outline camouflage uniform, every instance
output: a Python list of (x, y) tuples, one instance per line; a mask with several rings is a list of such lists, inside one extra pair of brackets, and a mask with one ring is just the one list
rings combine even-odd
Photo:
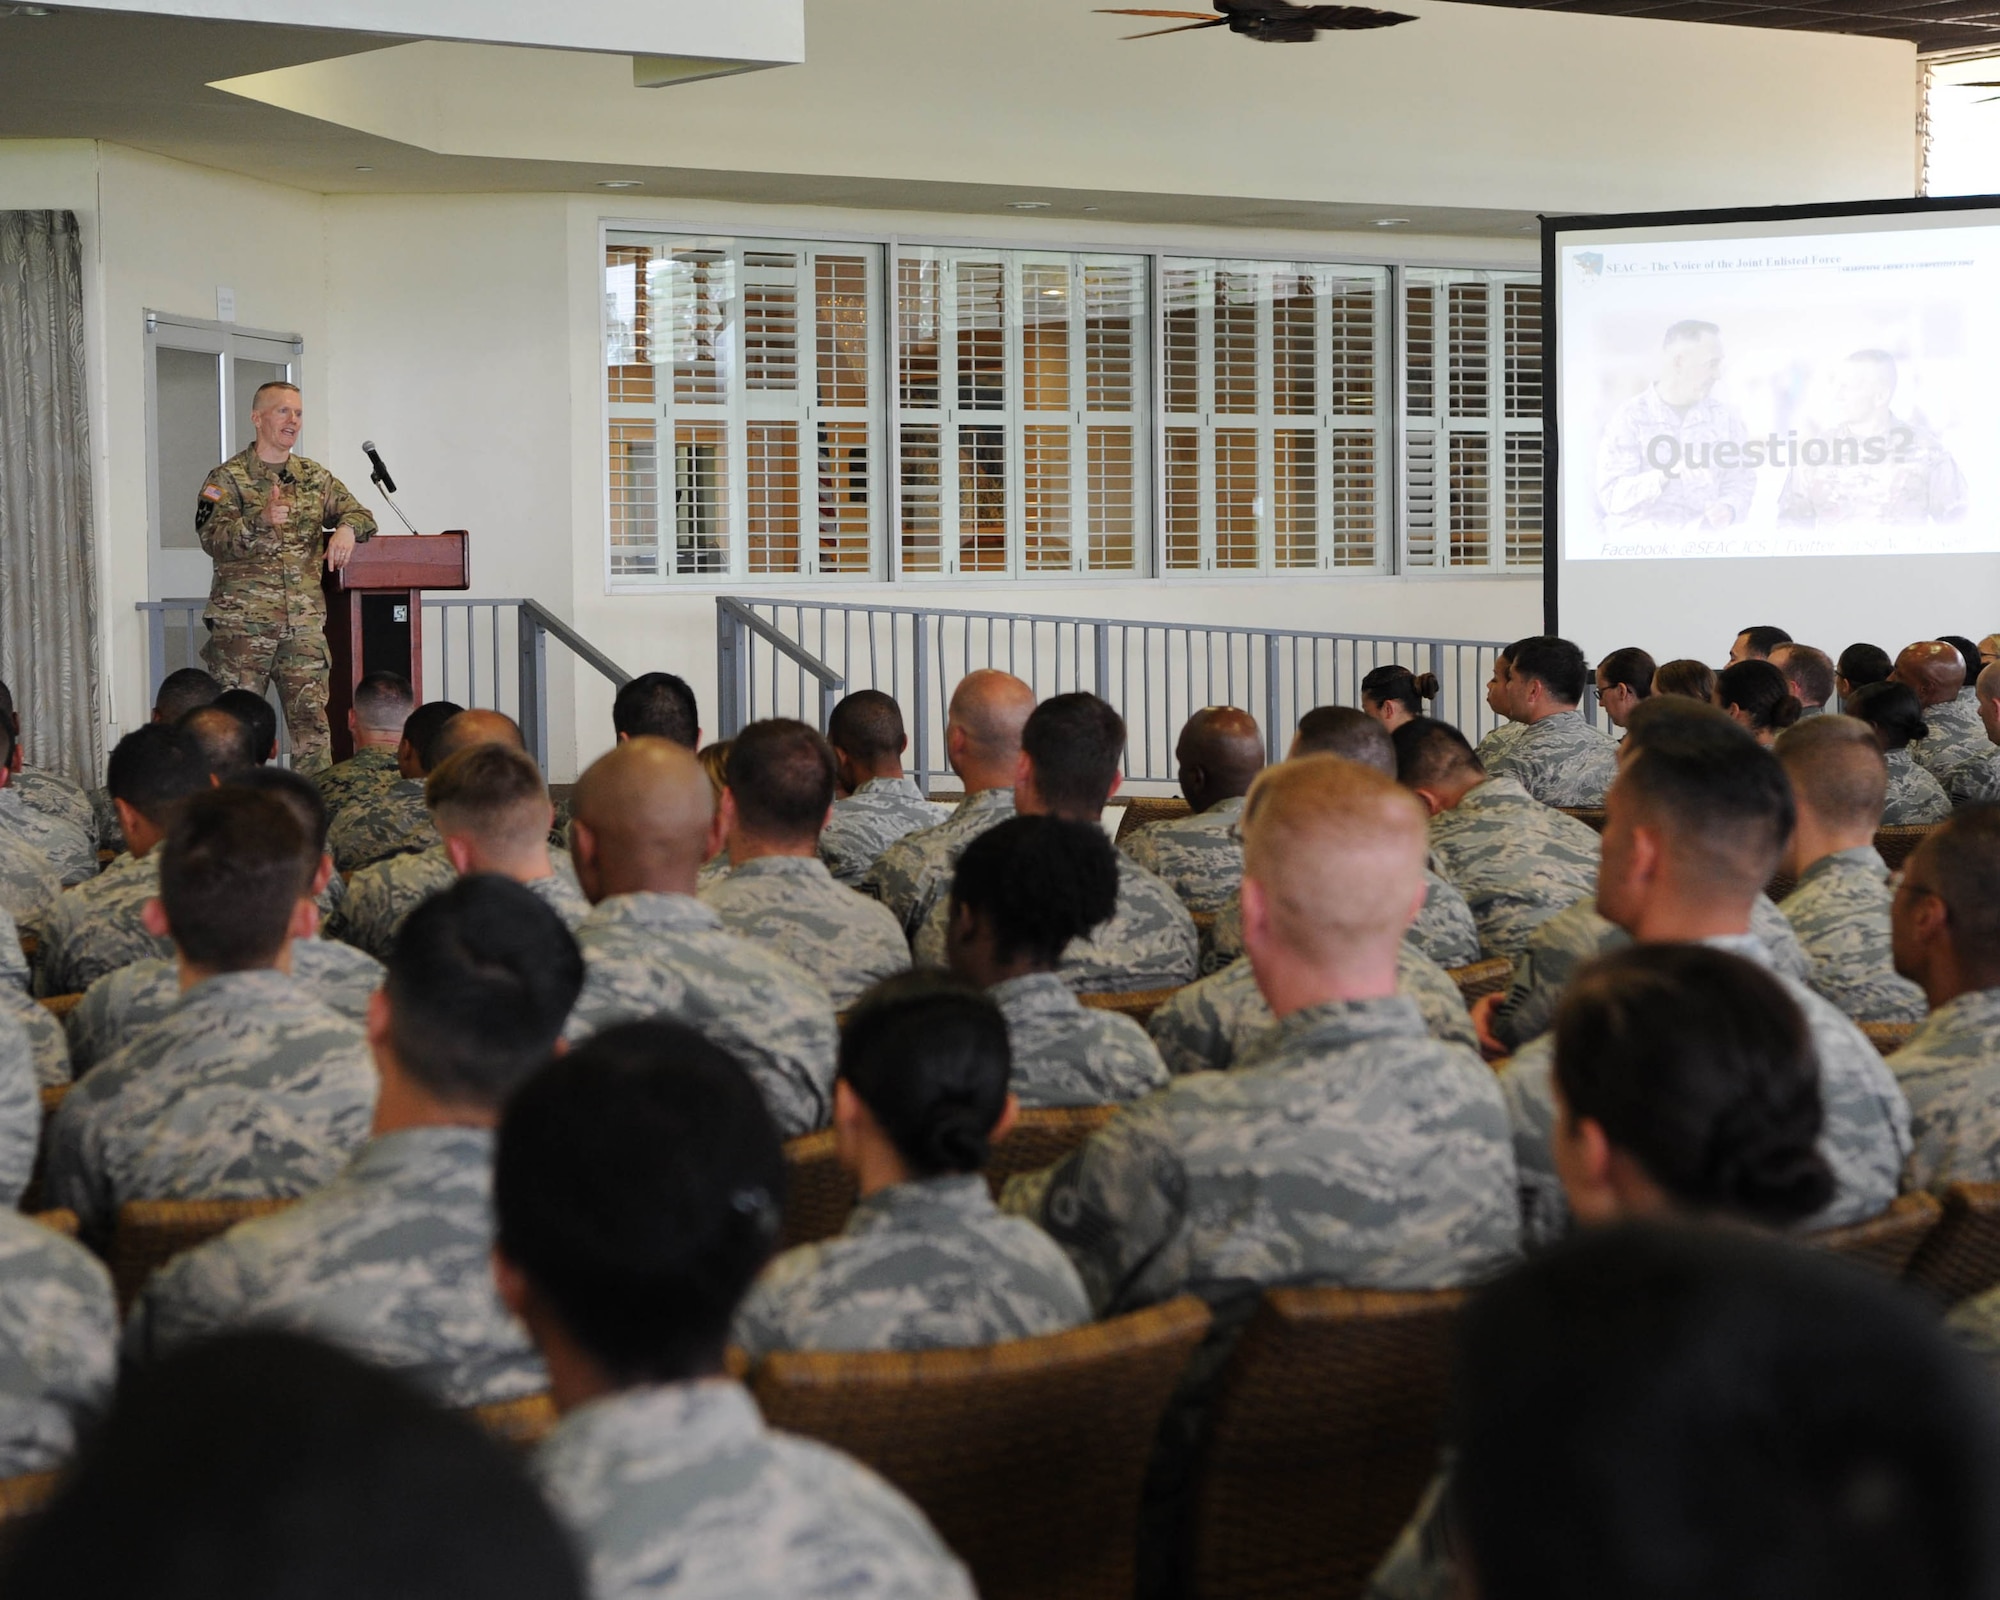
[(150, 934), (142, 923), (143, 906), (159, 894), (159, 853), (156, 849), (143, 858), (122, 855), (92, 881), (64, 892), (53, 901), (34, 926), (40, 940), (40, 992), (47, 995), (82, 992), (104, 973), (149, 957), (172, 958), (172, 940)]
[(1490, 771), (1492, 763), (1500, 759), (1513, 744), (1525, 732), (1528, 725), (1504, 719), (1478, 741), (1474, 753), (1480, 763)]
[(634, 1388), (592, 1401), (570, 1413), (537, 1451), (534, 1467), (546, 1494), (579, 1543), (592, 1600), (639, 1600), (671, 1594), (675, 1600), (746, 1600), (763, 1596), (813, 1600), (973, 1600), (971, 1581), (916, 1508), (865, 1467), (834, 1450), (766, 1428), (749, 1393), (733, 1381), (710, 1380)]
[(42, 1087), (56, 1087), (69, 1083), (74, 1074), (63, 1023), (54, 1014), (12, 983), (0, 984), (0, 1008), (19, 1024), (27, 1038), (37, 1083)]
[[(268, 679), (277, 681), (296, 766), (307, 771), (324, 764), (330, 737), (326, 714), (330, 660), (325, 634), (326, 606), (321, 586), (326, 528), (344, 523), (361, 542), (376, 533), (376, 519), (322, 466), (296, 454), (279, 467), (260, 461), (255, 443), (210, 472), (198, 497), (195, 524), (202, 548), (215, 561), (212, 587), (204, 619), (211, 633), (202, 653), (204, 663), (225, 689), (240, 687), (262, 695)], [(269, 524), (264, 512), (285, 478), (291, 479), (286, 495), (291, 511), (282, 526)]]
[(819, 853), (837, 882), (851, 888), (859, 888), (870, 867), (892, 845), (910, 833), (935, 826), (950, 816), (953, 808), (926, 800), (916, 782), (906, 777), (868, 779), (847, 798), (836, 801), (819, 841)]
[(994, 789), (967, 796), (942, 823), (904, 835), (885, 851), (865, 872), (860, 888), (890, 908), (913, 943), (928, 921), (935, 903), (948, 897), (959, 853), (974, 839), (1015, 814), (1013, 790)]
[[(421, 852), (390, 857), (355, 874), (336, 913), (325, 923), (325, 938), (344, 942), (384, 962), (405, 919), (421, 902), (451, 886), (458, 878), (443, 844)], [(552, 874), (523, 884), (551, 907), (573, 932), (590, 910), (574, 880), (574, 869), (567, 855), (551, 851)]]
[(1359, 1288), (1428, 1289), (1477, 1281), (1513, 1263), (1518, 1253), (1519, 1224), (1506, 1114), (1493, 1073), (1474, 1054), (1426, 1038), (1416, 1007), (1396, 998), (1320, 1005), (1295, 1013), (1256, 1039), (1229, 1073), (1196, 1074), (1128, 1108), (1056, 1168), (1009, 1182), (1005, 1208), (1031, 1215), (1069, 1252), (1100, 1315), (1131, 1310), (1188, 1290), (1218, 1302), (1267, 1284), (1320, 1282)]
[(1611, 737), (1591, 725), (1577, 709), (1556, 713), (1523, 728), (1486, 766), (1490, 776), (1515, 778), (1537, 799), (1552, 807), (1602, 808), (1606, 792), (1617, 771), (1617, 744)]
[(34, 1051), (26, 1031), (10, 1008), (0, 1008), (0, 1210), (17, 1205), (33, 1174), (42, 1133), (42, 1117)]
[(64, 1101), (51, 1126), (46, 1182), (51, 1204), (76, 1210), (91, 1238), (105, 1238), (120, 1204), (139, 1199), (253, 1199), (297, 1197), (329, 1183), (368, 1135), (377, 1089), (376, 1073), (361, 1029), (328, 1009), (289, 976), (272, 969), (214, 976), (184, 993), (166, 1017), (86, 1076)]
[(783, 1136), (813, 1131), (829, 1121), (837, 1041), (831, 998), (806, 972), (762, 948), (725, 931), (717, 914), (689, 895), (643, 892), (614, 896), (598, 904), (575, 931), (586, 961), (586, 979), (565, 1033), (573, 1042), (613, 1023), (659, 1017), (684, 1022), (732, 1053), (757, 1084)]
[(1952, 812), (1951, 800), (1936, 777), (1924, 767), (1916, 764), (1913, 753), (1917, 747), (1913, 745), (1905, 749), (1886, 752), (1887, 787), (1881, 826), (1906, 826), (1930, 824), (1946, 820)]
[(1242, 876), (1243, 846), (1240, 825), (1246, 798), (1239, 796), (1219, 801), (1203, 812), (1151, 823), (1132, 832), (1120, 846), (1131, 859), (1169, 884), (1192, 914), (1203, 915), (1219, 913), (1236, 896)]
[(38, 875), (53, 873), (65, 888), (96, 878), (100, 867), (94, 833), (72, 820), (36, 806), (20, 788), (18, 778), (0, 790), (0, 843), (9, 858), (19, 849), (38, 862)]
[(74, 1451), (79, 1433), (103, 1411), (110, 1400), (116, 1368), (117, 1312), (106, 1268), (78, 1244), (25, 1217), (0, 1213), (0, 1479), (58, 1469)]
[(2000, 801), (2000, 749), (1989, 745), (1984, 753), (1964, 760), (1944, 774), (1941, 781), (1955, 808)]
[(1890, 938), (1890, 899), (1887, 867), (1872, 845), (1829, 854), (1804, 869), (1794, 890), (1779, 906), (1812, 962), (1807, 984), (1857, 1022), (1915, 1022), (1926, 1016), (1924, 991), (1894, 971)]
[(128, 848), (116, 807), (106, 788), (98, 787), (86, 791), (95, 821), (95, 837), (100, 851), (110, 851), (115, 854), (124, 853)]
[[(1403, 939), (1442, 969), (1467, 965), (1482, 959), (1478, 931), (1471, 909), (1456, 887), (1433, 871), (1426, 869), (1426, 897), (1414, 920)], [(1243, 954), (1240, 894), (1226, 904), (1205, 937), (1204, 971), (1219, 971)]]
[(837, 1009), (846, 1010), (871, 984), (910, 968), (910, 951), (895, 917), (879, 903), (835, 882), (818, 857), (763, 856), (738, 865), (725, 879), (700, 893), (701, 901), (715, 911), (728, 931), (782, 956), (820, 981)]
[(2000, 1288), (1993, 1288), (1967, 1299), (1951, 1310), (1945, 1319), (1946, 1331), (1963, 1347), (1980, 1360), (1996, 1377), (2000, 1377)]
[(53, 820), (28, 808), (10, 788), (0, 788), (0, 905), (16, 923), (33, 924), (64, 890), (61, 876), (47, 852), (30, 836), (27, 828), (16, 829), (8, 825), (9, 816), (32, 820), (37, 825), (52, 829), (59, 827)]
[[(1862, 460), (1862, 451), (1882, 452), (1884, 441), (1858, 433), (1863, 424), (1838, 423), (1819, 437), (1832, 460), (1818, 464), (1797, 463), (1789, 468), (1776, 504), (1780, 524), (1815, 526), (1910, 526), (1959, 520), (1967, 510), (1967, 481), (1939, 436), (1919, 422), (1891, 419), (1892, 431), (1899, 436), (1893, 456), (1883, 460)], [(1844, 463), (1837, 459), (1844, 443), (1856, 459)]]
[[(145, 1029), (164, 1019), (182, 996), (177, 962), (151, 958), (121, 968), (96, 980), (66, 1020), (70, 1062), (78, 1075), (109, 1059)], [(356, 1024), (365, 1023), (370, 998), (382, 985), (385, 970), (375, 958), (342, 943), (318, 939), (295, 939), (291, 946), (291, 975), (315, 999)]]
[(361, 795), (345, 806), (330, 824), (326, 845), (339, 871), (347, 875), (394, 856), (436, 848), (441, 842), (424, 801), (424, 779), (399, 779), (385, 789)]
[(1165, 1085), (1168, 1076), (1155, 1046), (1134, 1019), (1113, 1012), (1084, 1007), (1057, 973), (1034, 973), (1001, 982), (987, 991), (1006, 1019), (1012, 1059), (1010, 1086), (1023, 1107), (1084, 1106), (1130, 1101)]
[[(1059, 969), (1062, 978), (1076, 993), (1135, 993), (1174, 987), (1193, 981), (1200, 969), (1200, 939), (1191, 917), (1176, 894), (1165, 882), (1120, 853), (1117, 857), (1118, 899), (1113, 916), (1084, 936), (1071, 940)], [(950, 901), (948, 892), (937, 898), (913, 945), (917, 965), (944, 965)]]
[(2000, 1178), (2000, 988), (1966, 992), (1936, 1009), (1907, 1044), (1888, 1063), (1909, 1101), (1914, 1147), (1904, 1173), (1907, 1188), (1942, 1191), (1953, 1182), (1990, 1182)]
[(65, 822), (94, 842), (98, 831), (98, 815), (90, 796), (83, 787), (67, 777), (49, 769), (24, 766), (13, 778), (10, 785), (30, 807)]
[(133, 1312), (126, 1334), (126, 1353), (135, 1358), (157, 1357), (197, 1338), (246, 1326), (278, 1327), (320, 1337), (381, 1368), (401, 1373), (443, 1406), (464, 1409), (545, 1391), (548, 1377), (523, 1327), (501, 1306), (491, 1273), (493, 1131), (461, 1125), (402, 1129), (374, 1138), (328, 1186), (281, 1213), (249, 1221), (173, 1262), (153, 1277)]
[(402, 780), (397, 747), (369, 746), (314, 775), (330, 821), (351, 805), (371, 803)]
[(935, 1176), (894, 1185), (860, 1200), (837, 1238), (788, 1250), (769, 1264), (738, 1310), (733, 1340), (754, 1359), (776, 1350), (907, 1350), (978, 1347), (1061, 1332), (1091, 1321), (1091, 1308), (1074, 1269), (1061, 1249), (1030, 1222), (1000, 1214), (981, 1174)]
[(1958, 698), (1923, 709), (1922, 716), (1930, 731), (1925, 738), (1913, 742), (1906, 748), (1916, 763), (1941, 780), (1954, 768), (1965, 762), (1982, 758), (1990, 753), (1993, 747), (1977, 709), (1976, 701)]
[[(1881, 1054), (1835, 1005), (1775, 970), (1773, 974), (1805, 1015), (1818, 1060), (1823, 1122), (1818, 1147), (1837, 1180), (1834, 1199), (1802, 1227), (1821, 1230), (1874, 1218), (1894, 1200), (1911, 1142), (1909, 1106)], [(1568, 1228), (1568, 1206), (1554, 1163), (1551, 1141), (1555, 1125), (1553, 1037), (1546, 1033), (1517, 1052), (1500, 1076), (1514, 1130), (1514, 1151), (1520, 1176), (1523, 1234), (1531, 1244), (1552, 1242)], [(1700, 942), (1770, 967), (1769, 955), (1754, 934), (1715, 937)]]
[(1518, 958), (1536, 926), (1555, 912), (1594, 892), (1600, 847), (1597, 833), (1587, 825), (1533, 799), (1515, 779), (1496, 776), (1470, 789), (1456, 807), (1433, 816), (1428, 827), (1433, 866), (1463, 894), (1478, 926), (1482, 953), (1488, 958)]
[[(1275, 1026), (1276, 1020), (1256, 983), (1252, 964), (1241, 958), (1221, 971), (1180, 990), (1154, 1013), (1146, 1026), (1170, 1073), (1179, 1076), (1195, 1072), (1228, 1070), (1253, 1039)], [(1478, 1040), (1460, 990), (1447, 973), (1406, 940), (1398, 946), (1397, 992), (1416, 1006), (1432, 1039), (1478, 1052)]]
[[(1491, 1020), (1492, 1031), (1503, 1044), (1515, 1048), (1552, 1029), (1559, 1001), (1579, 968), (1596, 957), (1629, 946), (1631, 937), (1597, 912), (1594, 897), (1583, 898), (1539, 924), (1517, 962), (1509, 988)], [(1809, 978), (1813, 966), (1783, 912), (1761, 892), (1751, 906), (1750, 931), (1764, 945), (1770, 967), (1781, 975), (1804, 984)]]

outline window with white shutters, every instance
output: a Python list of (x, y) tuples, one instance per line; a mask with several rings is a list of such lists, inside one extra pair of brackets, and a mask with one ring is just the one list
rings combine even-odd
[(1167, 257), (1161, 263), (1163, 561), (1168, 572), (1272, 572), (1327, 569), (1382, 570), (1387, 563), (1390, 498), (1383, 471), (1387, 423), (1388, 274), (1384, 269)]
[(605, 339), (610, 569), (614, 584), (643, 586), (685, 580), (772, 576), (869, 578), (880, 575), (884, 493), (880, 484), (883, 397), (878, 376), (881, 250), (872, 246), (614, 232), (606, 242)]
[(1535, 275), (1411, 269), (1404, 273), (1402, 313), (1404, 404), (1401, 433), (1406, 566), (1410, 569), (1500, 570), (1538, 567), (1542, 557), (1541, 288)]
[(901, 573), (914, 577), (1141, 572), (1144, 567), (1147, 267), (1144, 258), (1022, 251), (918, 248), (900, 254), (896, 263), (896, 422), (901, 463), (898, 559)]

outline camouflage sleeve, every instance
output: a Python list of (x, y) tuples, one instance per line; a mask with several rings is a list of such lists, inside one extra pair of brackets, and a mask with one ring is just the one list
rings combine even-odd
[(195, 527), (202, 549), (214, 559), (239, 559), (258, 553), (274, 554), (280, 549), (280, 534), (261, 523), (262, 502), (247, 506), (237, 483), (224, 467), (217, 467), (208, 475), (196, 501)]
[(1227, 1030), (1215, 1006), (1209, 1003), (1201, 982), (1185, 987), (1152, 1014), (1145, 1027), (1171, 1075), (1178, 1076), (1219, 1068), (1227, 1063), (1229, 1041)]
[(357, 542), (367, 542), (378, 530), (376, 519), (351, 493), (340, 480), (329, 473), (323, 504), (323, 522), (333, 527), (345, 526), (353, 532)]
[(49, 1124), (45, 1192), (48, 1206), (76, 1211), (86, 1239), (101, 1241), (108, 1235), (112, 1218), (111, 1190), (107, 1182), (99, 1142), (87, 1113), (89, 1106), (78, 1094), (71, 1094)]
[(40, 1099), (32, 1046), (27, 1032), (11, 1015), (0, 1015), (0, 1203), (10, 1207), (17, 1205), (32, 1176), (41, 1130)]
[(233, 1269), (234, 1255), (222, 1237), (204, 1247), (179, 1256), (153, 1274), (128, 1317), (120, 1346), (123, 1364), (133, 1366), (153, 1361), (199, 1338), (225, 1331), (232, 1323), (242, 1299)]

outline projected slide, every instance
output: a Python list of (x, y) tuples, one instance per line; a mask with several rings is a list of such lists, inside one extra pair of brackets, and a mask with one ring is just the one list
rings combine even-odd
[(1559, 244), (1561, 508), (1566, 561), (2000, 552), (2000, 226), (1886, 227), (1858, 217), (1837, 233)]

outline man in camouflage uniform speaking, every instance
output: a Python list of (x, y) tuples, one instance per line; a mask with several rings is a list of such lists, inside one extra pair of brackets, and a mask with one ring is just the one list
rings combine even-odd
[(199, 494), (195, 518), (198, 538), (216, 565), (205, 619), (210, 636), (202, 652), (204, 662), (224, 685), (262, 693), (268, 680), (278, 684), (297, 768), (313, 771), (326, 763), (329, 741), (327, 715), (330, 659), (324, 633), (326, 610), (320, 582), (321, 562), (335, 572), (346, 566), (357, 542), (375, 534), (376, 520), (326, 468), (291, 452), (302, 423), (302, 395), (292, 384), (269, 383), (258, 388), (251, 408), (255, 442), (209, 474)]

